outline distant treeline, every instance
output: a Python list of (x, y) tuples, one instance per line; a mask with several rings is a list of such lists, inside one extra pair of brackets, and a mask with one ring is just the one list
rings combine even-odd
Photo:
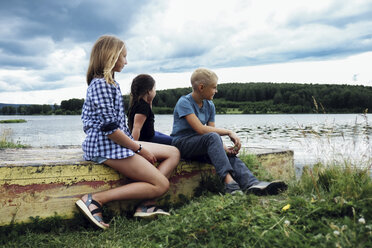
[[(368, 109), (372, 109), (372, 87), (364, 86), (318, 84), (270, 83), (229, 83), (218, 85), (218, 92), (214, 98), (217, 113), (224, 113), (235, 112), (247, 114), (284, 113), (361, 113)], [(180, 96), (191, 92), (191, 88), (181, 88), (156, 91), (157, 95), (153, 102), (154, 108), (159, 113), (172, 113), (175, 105)]]
[(0, 114), (5, 115), (50, 115), (80, 115), (83, 103), (84, 103), (84, 99), (78, 99), (74, 98), (69, 100), (63, 100), (60, 105), (55, 104), (53, 105), (46, 105), (48, 104), (41, 105), (33, 104), (29, 105), (21, 104), (23, 105), (9, 104), (2, 104), (3, 106), (0, 105)]
[[(266, 83), (229, 83), (218, 85), (218, 92), (215, 96), (214, 100), (217, 113), (235, 113), (254, 114), (277, 113), (361, 113), (368, 109), (372, 109), (372, 87), (364, 86), (318, 84)], [(84, 99), (71, 99), (62, 101), (60, 105), (33, 105), (3, 106), (0, 110), (0, 114), (19, 114), (23, 115), (42, 114), (60, 114), (65, 115), (80, 114)], [(191, 92), (191, 87), (187, 88), (182, 88), (162, 90), (157, 91), (157, 95), (153, 102), (153, 109), (156, 114), (171, 114), (176, 103), (180, 96), (185, 95)], [(124, 94), (123, 98), (126, 108), (128, 108), (129, 102), (129, 96)]]

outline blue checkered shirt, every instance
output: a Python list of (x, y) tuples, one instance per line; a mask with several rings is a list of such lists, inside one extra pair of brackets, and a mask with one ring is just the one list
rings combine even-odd
[(127, 148), (120, 146), (111, 140), (106, 136), (119, 129), (132, 139), (133, 139), (129, 130), (126, 124), (126, 119), (121, 91), (118, 84), (114, 85), (106, 83), (105, 78), (94, 78), (91, 82), (87, 90), (87, 94), (83, 106), (81, 119), (82, 119), (84, 131), (87, 135), (82, 145), (85, 160), (90, 160), (95, 157), (102, 157), (110, 159), (120, 159), (135, 155), (133, 151)]

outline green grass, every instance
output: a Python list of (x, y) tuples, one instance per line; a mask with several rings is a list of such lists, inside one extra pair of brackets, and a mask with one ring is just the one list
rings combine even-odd
[(9, 141), (9, 138), (11, 135), (12, 130), (10, 129), (4, 129), (0, 137), (0, 149), (15, 148), (26, 148), (31, 146), (23, 144), (22, 144), (19, 142), (15, 143), (11, 141)]
[(23, 144), (10, 142), (6, 140), (0, 139), (0, 149), (15, 148), (26, 148), (30, 147), (29, 145), (25, 145)]
[(0, 123), (5, 123), (3, 124), (8, 123), (23, 123), (27, 122), (26, 120), (22, 119), (13, 119), (9, 120), (0, 120)]
[[(199, 190), (198, 196), (178, 207), (170, 206), (171, 216), (151, 221), (147, 220), (137, 220), (125, 215), (112, 217), (106, 216), (112, 226), (106, 232), (93, 228), (79, 213), (72, 221), (66, 222), (57, 217), (44, 220), (35, 219), (32, 224), (8, 226), (0, 229), (1, 246), (7, 247), (193, 247), (372, 247), (372, 180), (367, 169), (363, 170), (356, 169), (349, 166), (336, 166), (328, 167), (318, 164), (311, 169), (306, 167), (300, 180), (290, 180), (287, 192), (274, 196), (236, 195), (238, 196), (224, 195), (218, 192), (221, 188), (221, 184), (214, 178), (210, 177), (205, 179), (203, 190)], [(255, 173), (259, 173), (260, 177), (267, 178), (268, 174), (259, 167), (256, 160), (249, 156), (244, 159)], [(283, 210), (283, 206), (287, 206), (288, 210)]]

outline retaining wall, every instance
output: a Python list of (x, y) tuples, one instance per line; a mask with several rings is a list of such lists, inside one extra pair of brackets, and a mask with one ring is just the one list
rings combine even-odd
[[(0, 150), (0, 225), (7, 225), (12, 223), (29, 222), (30, 218), (38, 216), (43, 218), (52, 216), (56, 214), (64, 218), (72, 218), (77, 210), (74, 203), (84, 194), (106, 190), (127, 183), (128, 180), (106, 165), (83, 161), (81, 148), (41, 148), (19, 149), (8, 149)], [(209, 174), (214, 173), (213, 165), (191, 161), (181, 161), (170, 179), (171, 186), (168, 193), (159, 200), (164, 202), (176, 203), (182, 200), (191, 198), (194, 194), (195, 189), (200, 185), (203, 173)], [(254, 148), (246, 148), (246, 152), (255, 154), (263, 166), (277, 179), (287, 180), (294, 177), (293, 152), (289, 150)], [(131, 211), (137, 203), (136, 201), (117, 201), (106, 205), (115, 212)]]

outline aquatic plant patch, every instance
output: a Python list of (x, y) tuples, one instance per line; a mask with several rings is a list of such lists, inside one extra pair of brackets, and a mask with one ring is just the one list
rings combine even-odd
[(5, 123), (3, 124), (8, 123), (23, 123), (27, 122), (26, 120), (22, 119), (13, 119), (9, 120), (0, 120), (0, 123)]

